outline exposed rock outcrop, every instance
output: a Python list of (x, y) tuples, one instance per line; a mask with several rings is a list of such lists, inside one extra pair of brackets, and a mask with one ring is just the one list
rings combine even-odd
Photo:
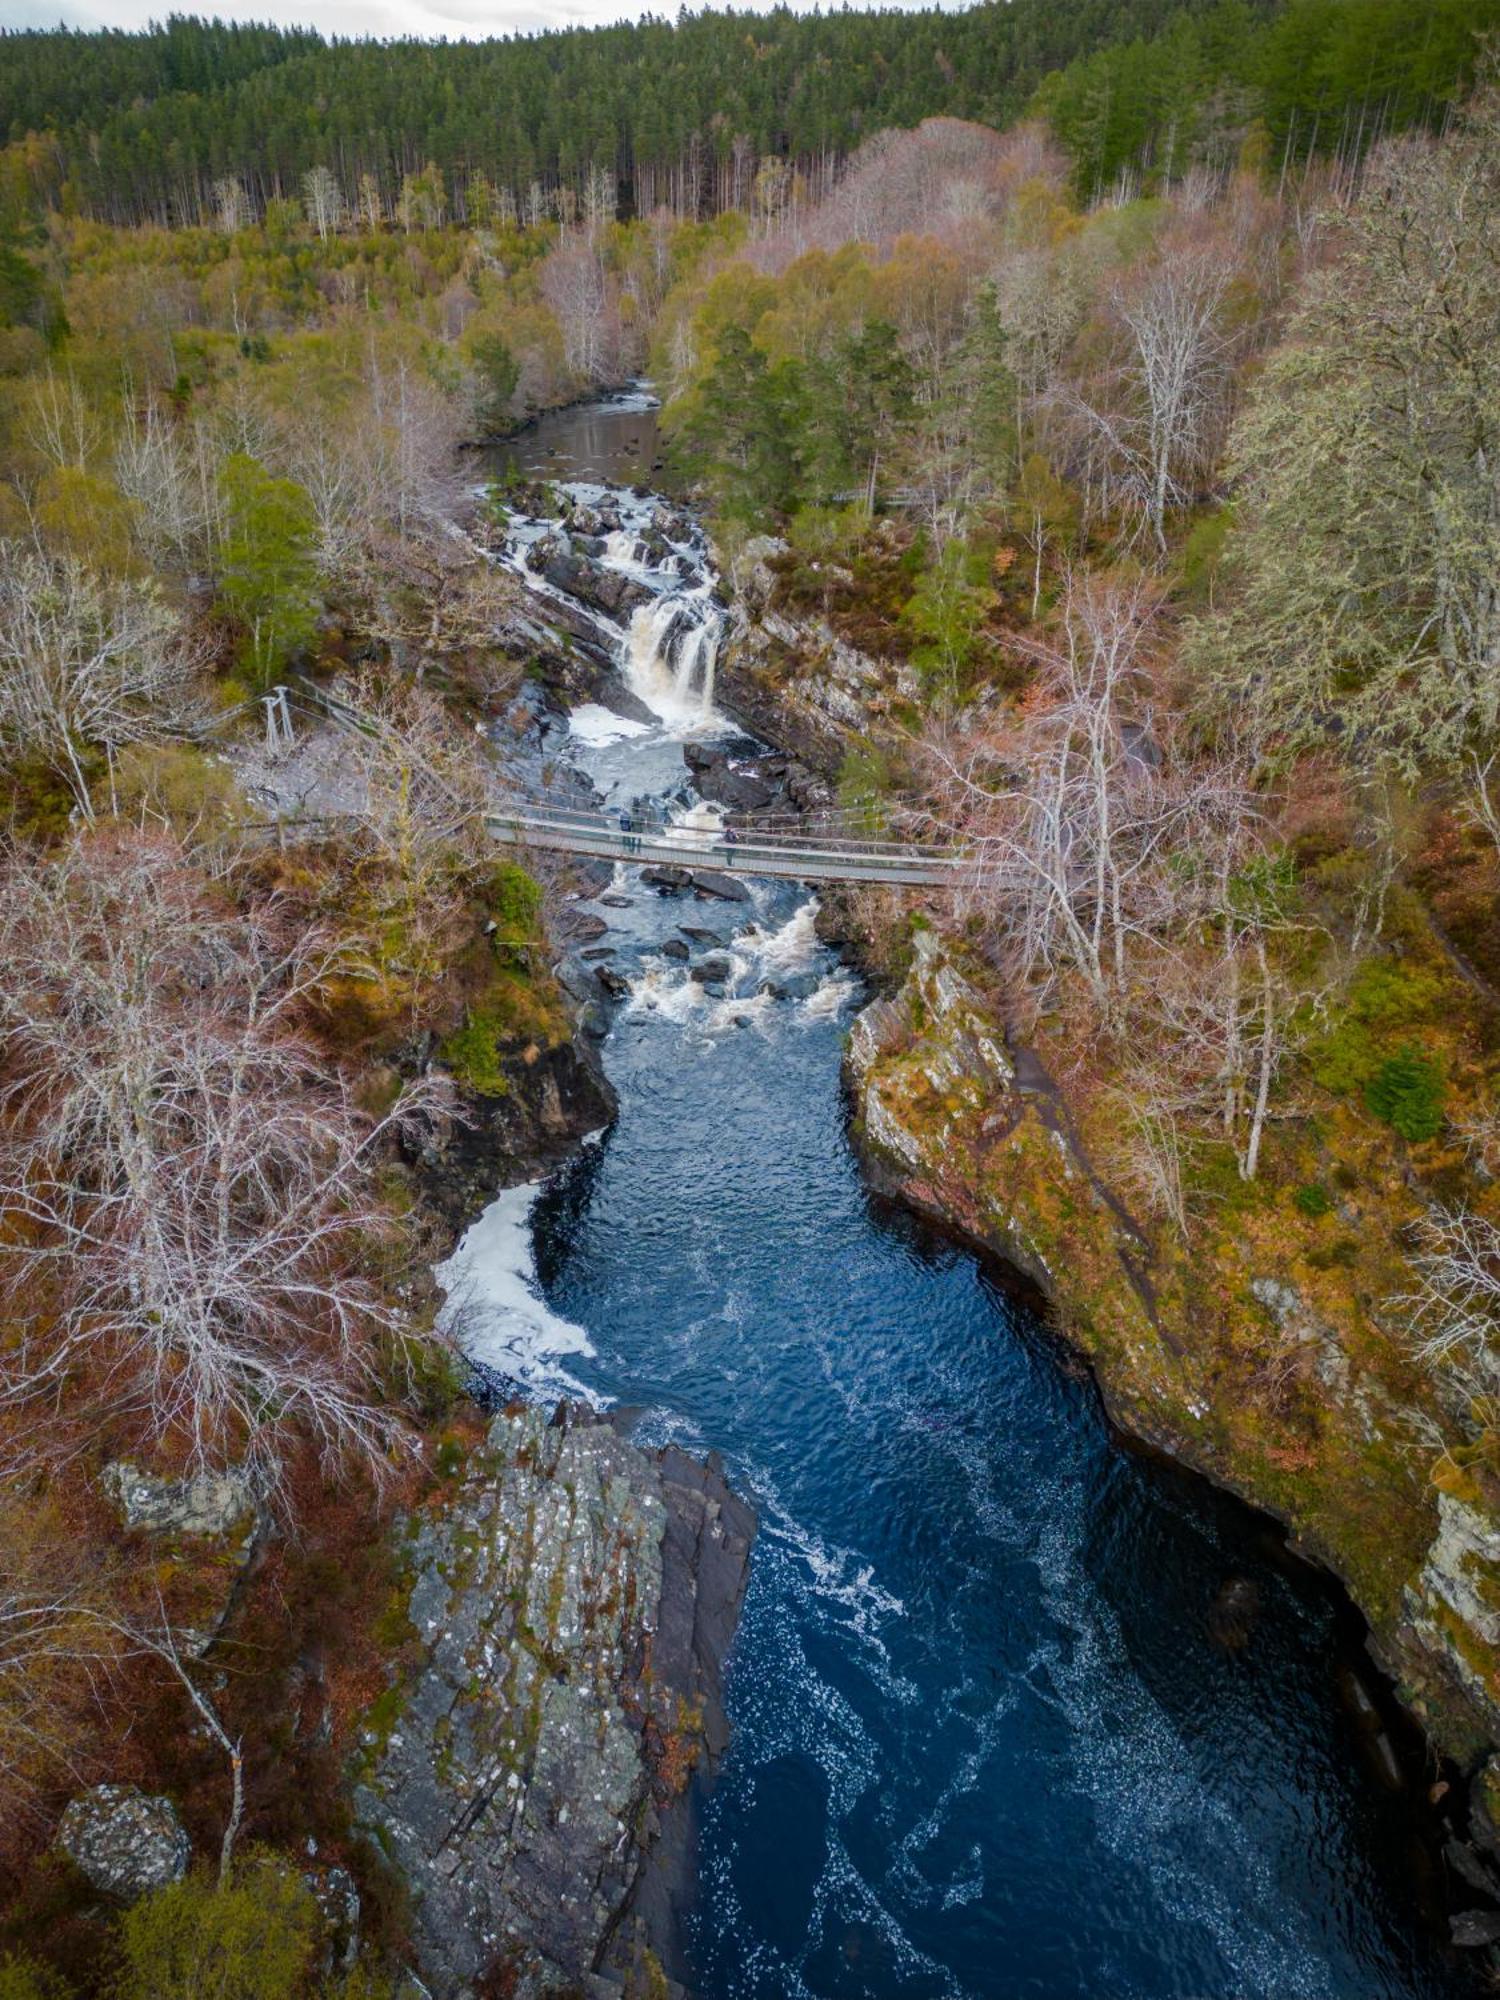
[(716, 700), (755, 732), (819, 770), (836, 770), (850, 739), (900, 735), (899, 718), (917, 702), (921, 690), (908, 666), (863, 652), (840, 636), (826, 618), (790, 614), (776, 603), (775, 581), (766, 559), (785, 552), (785, 545), (760, 537), (740, 553), (739, 583), (720, 650), (716, 679)]
[(119, 1903), (129, 1903), (184, 1876), (191, 1856), (191, 1842), (172, 1801), (168, 1797), (147, 1795), (134, 1786), (102, 1784), (73, 1798), (63, 1813), (57, 1842), (97, 1892)]
[[(596, 1059), (581, 1038), (549, 1044), (518, 1042), (501, 1054), (506, 1090), (496, 1095), (466, 1092), (461, 1110), (450, 1116), (433, 1115), (405, 1143), (426, 1201), (455, 1232), (461, 1230), (502, 1188), (537, 1179), (568, 1156), (585, 1136), (608, 1125), (615, 1115), (616, 1099)], [(579, 967), (597, 1006), (598, 990), (591, 967)]]
[(178, 1479), (159, 1478), (124, 1460), (108, 1463), (101, 1476), (101, 1484), (117, 1506), (125, 1526), (167, 1536), (222, 1537), (251, 1524), (259, 1506), (259, 1490), (250, 1475), (243, 1471), (202, 1472)]
[(504, 1968), (507, 1992), (669, 1992), (677, 1974), (676, 1919), (689, 1888), (692, 1787), (722, 1751), (728, 1734), (721, 1699), (721, 1666), (738, 1616), (754, 1522), (713, 1461), (701, 1466), (674, 1448), (647, 1454), (594, 1412), (566, 1407), (551, 1422), (533, 1409), (513, 1409), (497, 1417), (449, 1507), (413, 1526), (409, 1612), (422, 1656), (371, 1713), (355, 1807), (411, 1888), (418, 1966), (438, 2000), (453, 2000)]

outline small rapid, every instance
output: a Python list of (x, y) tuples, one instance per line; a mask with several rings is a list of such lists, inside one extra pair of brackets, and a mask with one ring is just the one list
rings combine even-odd
[[(735, 1738), (701, 1820), (700, 1897), (691, 1932), (694, 1989), (706, 2000), (1429, 2000), (1466, 1991), (1426, 1914), (1431, 1861), (1412, 1804), (1372, 1757), (1365, 1716), (1339, 1692), (1367, 1670), (1341, 1608), (1263, 1521), (1184, 1474), (1121, 1448), (1090, 1384), (996, 1273), (963, 1248), (869, 1195), (848, 1142), (839, 1061), (860, 985), (818, 937), (816, 901), (795, 885), (753, 881), (717, 898), (652, 884), (623, 863), (580, 907), (607, 926), (593, 949), (624, 985), (603, 1056), (621, 1105), (617, 1124), (544, 1187), (502, 1193), (439, 1272), (460, 1344), (527, 1392), (643, 1406), (643, 1439), (720, 1452), (762, 1520), (728, 1693)], [(623, 684), (650, 715), (613, 713), (606, 698), (574, 713), (569, 757), (606, 796), (654, 794), (679, 816), (693, 808), (682, 743), (733, 728), (712, 710), (711, 665), (680, 642), (713, 590), (696, 534), (668, 542), (679, 569), (634, 558), (647, 500), (584, 473), (567, 484), (577, 507), (616, 509), (633, 549), (602, 557), (652, 593), (611, 625)]]
[[(537, 595), (590, 621), (601, 643), (615, 653), (624, 687), (671, 730), (711, 732), (723, 728), (714, 708), (715, 665), (724, 624), (719, 585), (701, 528), (654, 495), (581, 478), (552, 482), (531, 480), (523, 490), (540, 502), (542, 511), (512, 510), (499, 559)], [(605, 592), (580, 590), (577, 565), (594, 565), (626, 587)]]

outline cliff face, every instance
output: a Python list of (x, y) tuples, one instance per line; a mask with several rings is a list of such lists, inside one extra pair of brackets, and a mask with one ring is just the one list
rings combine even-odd
[(910, 714), (920, 691), (910, 668), (859, 649), (838, 633), (827, 617), (792, 615), (779, 605), (776, 579), (767, 563), (787, 546), (768, 536), (747, 543), (739, 559), (739, 588), (732, 604), (716, 676), (716, 696), (749, 728), (816, 767), (835, 773), (851, 738), (896, 738), (900, 716)]
[(886, 1187), (961, 1230), (1033, 1278), (1053, 1304), (1061, 1328), (1089, 1357), (1117, 1422), (1284, 1519), (1301, 1545), (1340, 1575), (1369, 1621), (1375, 1650), (1440, 1748), (1475, 1761), (1500, 1741), (1500, 1507), (1479, 1476), (1455, 1468), (1434, 1484), (1435, 1442), (1446, 1428), (1442, 1385), (1414, 1362), (1397, 1298), (1411, 1286), (1398, 1238), (1419, 1204), (1386, 1159), (1357, 1157), (1334, 1215), (1310, 1218), (1271, 1193), (1198, 1222), (1188, 1244), (1141, 1226), (1098, 1169), (1099, 1131), (1083, 1131), (1034, 1050), (1012, 1046), (999, 1019), (931, 932), (921, 931), (901, 990), (865, 1009), (853, 1032), (847, 1066), (862, 1142)]
[(716, 1464), (700, 1465), (673, 1448), (646, 1454), (591, 1411), (563, 1408), (552, 1420), (527, 1408), (499, 1415), (449, 1504), (415, 1522), (407, 1545), (409, 1662), (368, 1716), (356, 1811), (411, 1889), (418, 1968), (438, 2000), (485, 1989), (521, 1994), (677, 1991), (677, 1916), (691, 1890), (691, 1789), (727, 1741), (719, 1678), (743, 1591), (755, 1518), (729, 1491)]

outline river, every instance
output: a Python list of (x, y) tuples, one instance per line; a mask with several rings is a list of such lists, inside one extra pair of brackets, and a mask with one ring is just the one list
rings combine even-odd
[[(926, 1996), (1141, 2000), (1380, 2000), (1468, 1991), (1422, 1907), (1431, 1866), (1413, 1790), (1401, 1788), (1361, 1714), (1353, 1676), (1370, 1681), (1350, 1615), (1320, 1578), (1288, 1560), (1272, 1527), (1198, 1481), (1126, 1448), (1109, 1431), (1090, 1381), (977, 1257), (870, 1196), (849, 1145), (839, 1075), (842, 1041), (861, 996), (857, 981), (815, 938), (807, 892), (761, 882), (745, 904), (663, 897), (624, 867), (596, 909), (611, 927), (599, 947), (632, 983), (603, 1050), (621, 1104), (618, 1123), (548, 1187), (506, 1193), (466, 1237), (448, 1270), (472, 1351), (545, 1395), (564, 1387), (645, 1408), (644, 1437), (721, 1451), (762, 1521), (729, 1687), (734, 1740), (704, 1812), (692, 1968), (703, 2000)], [(685, 681), (672, 651), (642, 660), (641, 630), (670, 630), (655, 605), (619, 643), (627, 682), (658, 716), (585, 714), (570, 754), (615, 801), (683, 785), (682, 738), (732, 731), (713, 711), (703, 644)], [(526, 472), (617, 483), (655, 460), (654, 419), (639, 397), (626, 406), (549, 418), (511, 450)], [(727, 980), (706, 986), (661, 947), (683, 925), (719, 934), (733, 955)], [(595, 483), (581, 501), (625, 511), (608, 559), (631, 567), (636, 500)], [(652, 580), (666, 593), (700, 591), (701, 544), (675, 548)]]

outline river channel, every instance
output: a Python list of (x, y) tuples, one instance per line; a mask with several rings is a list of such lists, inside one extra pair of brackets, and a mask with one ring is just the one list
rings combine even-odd
[[(1467, 1991), (1428, 1911), (1433, 1862), (1418, 1830), (1420, 1766), (1398, 1781), (1391, 1751), (1363, 1718), (1358, 1682), (1373, 1684), (1350, 1615), (1320, 1578), (1288, 1561), (1268, 1523), (1112, 1436), (1089, 1379), (977, 1257), (870, 1195), (850, 1147), (839, 1077), (842, 1041), (863, 996), (855, 976), (816, 940), (808, 891), (760, 881), (741, 902), (663, 895), (624, 866), (592, 909), (610, 925), (598, 946), (628, 982), (603, 1050), (621, 1108), (617, 1124), (547, 1187), (504, 1194), (464, 1239), (447, 1275), (465, 1299), (460, 1332), (475, 1354), (545, 1396), (564, 1388), (645, 1408), (644, 1438), (718, 1450), (761, 1519), (728, 1694), (735, 1739), (702, 1815), (699, 1900), (688, 1943), (702, 2000), (994, 1998), (998, 2000), (1381, 2000)], [(639, 398), (547, 419), (510, 448), (509, 462), (621, 517), (604, 553), (659, 594), (619, 628), (624, 677), (655, 719), (589, 707), (567, 752), (614, 804), (647, 793), (686, 815), (684, 739), (734, 735), (713, 704), (702, 543), (643, 552), (636, 535), (657, 450), (653, 412)], [(707, 983), (663, 945), (730, 958)], [(663, 608), (673, 593), (694, 600), (678, 619)], [(542, 528), (518, 523), (517, 555)]]

